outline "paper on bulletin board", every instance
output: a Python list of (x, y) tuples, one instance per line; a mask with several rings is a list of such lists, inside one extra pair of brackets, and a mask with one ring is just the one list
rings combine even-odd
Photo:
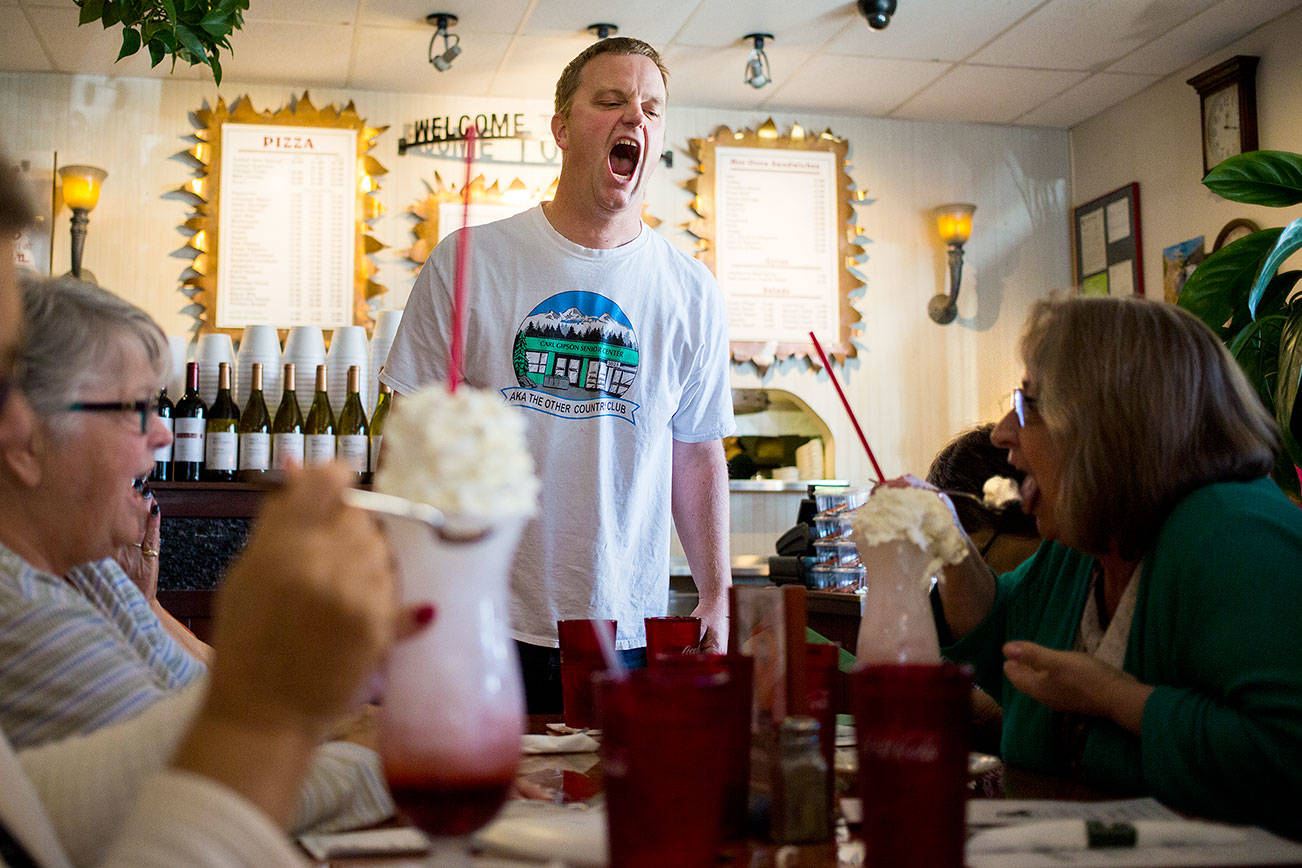
[(1110, 203), (1106, 207), (1107, 243), (1110, 244), (1129, 237), (1131, 233), (1129, 208), (1130, 204), (1128, 200), (1121, 199)]
[(1116, 296), (1134, 295), (1133, 266), (1132, 260), (1125, 260), (1108, 266), (1108, 282), (1107, 293)]
[(1090, 275), (1107, 269), (1107, 246), (1104, 222), (1104, 209), (1100, 208), (1080, 216), (1079, 220), (1080, 236), (1080, 258), (1082, 275)]
[(1088, 296), (1107, 296), (1109, 292), (1108, 271), (1102, 271), (1084, 279), (1081, 284), (1081, 294)]

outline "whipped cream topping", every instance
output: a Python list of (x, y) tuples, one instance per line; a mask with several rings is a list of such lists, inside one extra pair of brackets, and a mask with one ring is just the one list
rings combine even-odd
[(536, 512), (539, 484), (525, 434), (525, 422), (519, 410), (506, 404), (497, 393), (460, 385), (455, 393), (449, 393), (445, 385), (439, 383), (398, 399), (385, 423), (382, 462), (375, 479), (375, 490), (433, 506), (448, 515), (482, 519), (531, 516)]
[(1000, 476), (995, 476), (986, 480), (983, 486), (983, 499), (985, 504), (992, 509), (1000, 510), (1021, 502), (1021, 494), (1018, 484), (1011, 478)]
[(851, 513), (855, 542), (861, 549), (896, 540), (908, 540), (930, 556), (927, 575), (934, 575), (944, 564), (957, 564), (967, 556), (968, 549), (963, 535), (956, 525), (953, 515), (935, 491), (919, 488), (898, 488), (881, 486), (875, 490), (864, 505)]

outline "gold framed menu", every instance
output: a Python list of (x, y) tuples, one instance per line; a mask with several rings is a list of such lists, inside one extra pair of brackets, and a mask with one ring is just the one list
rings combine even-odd
[(800, 355), (818, 365), (809, 333), (813, 330), (833, 358), (842, 359), (857, 354), (851, 337), (860, 316), (849, 297), (863, 282), (851, 268), (863, 252), (854, 218), (851, 184), (846, 168), (847, 142), (827, 132), (812, 136), (796, 124), (787, 135), (780, 135), (771, 119), (756, 130), (733, 131), (721, 126), (711, 136), (689, 142), (699, 165), (699, 176), (687, 184), (695, 194), (693, 208), (699, 216), (687, 228), (700, 239), (698, 255), (714, 272), (726, 299), (733, 359), (764, 367), (779, 359)]
[(195, 250), (194, 273), (183, 282), (193, 290), (202, 332), (215, 331), (237, 334), (248, 325), (272, 325), (284, 329), (301, 324), (327, 328), (370, 323), (367, 300), (385, 289), (371, 281), (376, 269), (368, 257), (384, 247), (366, 232), (366, 223), (383, 212), (371, 194), (379, 188), (374, 179), (386, 171), (368, 153), (382, 129), (368, 127), (350, 103), (343, 110), (315, 107), (305, 92), (302, 99), (277, 112), (257, 112), (245, 96), (228, 108), (220, 98), (216, 108), (197, 111), (200, 143), (189, 152), (206, 172), (185, 188), (200, 199), (196, 215), (185, 224), (195, 233), (188, 245)]

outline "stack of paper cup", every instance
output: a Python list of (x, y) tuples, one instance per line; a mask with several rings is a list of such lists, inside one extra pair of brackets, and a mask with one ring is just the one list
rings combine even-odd
[(327, 386), (331, 407), (337, 415), (342, 408), (347, 395), (347, 373), (350, 366), (359, 367), (359, 390), (363, 407), (367, 407), (367, 392), (369, 385), (369, 354), (365, 329), (361, 326), (345, 326), (334, 329), (327, 360)]
[(185, 371), (189, 341), (185, 336), (167, 335), (171, 360), (170, 369), (165, 382), (169, 397), (174, 403), (184, 395)]
[(385, 309), (377, 312), (376, 321), (370, 346), (370, 362), (369, 393), (370, 401), (366, 403), (368, 414), (373, 411), (374, 402), (378, 399), (378, 375), (385, 362), (398, 328), (402, 315), (402, 309)]
[(306, 418), (313, 399), (316, 369), (318, 365), (325, 363), (326, 353), (323, 335), (321, 329), (315, 326), (296, 326), (290, 329), (285, 342), (282, 360), (283, 364), (293, 363), (295, 367), (295, 384), (297, 401), (302, 415)]
[(199, 363), (199, 389), (202, 400), (209, 406), (213, 404), (218, 390), (219, 372), (219, 364), (225, 362), (235, 369), (235, 358), (232, 340), (229, 335), (222, 333), (208, 333), (200, 335), (194, 360)]
[(270, 325), (250, 325), (245, 328), (241, 338), (237, 357), (235, 401), (242, 410), (247, 403), (251, 386), (253, 363), (262, 363), (264, 400), (270, 413), (274, 413), (280, 399), (282, 374), (281, 363), (281, 351), (277, 327)]

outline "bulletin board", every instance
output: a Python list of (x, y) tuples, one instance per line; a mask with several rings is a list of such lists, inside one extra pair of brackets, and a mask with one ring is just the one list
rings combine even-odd
[(1139, 209), (1139, 184), (1132, 183), (1073, 209), (1072, 244), (1074, 285), (1081, 294), (1108, 296), (1143, 295), (1142, 238)]

